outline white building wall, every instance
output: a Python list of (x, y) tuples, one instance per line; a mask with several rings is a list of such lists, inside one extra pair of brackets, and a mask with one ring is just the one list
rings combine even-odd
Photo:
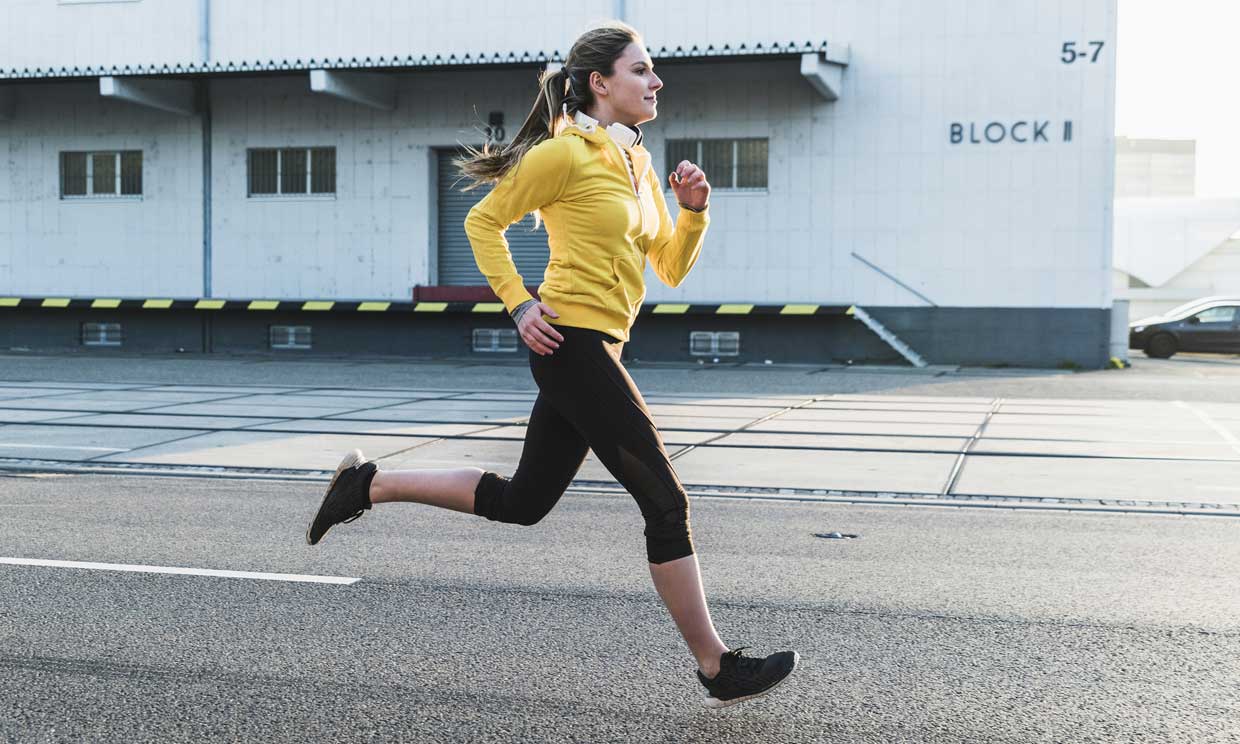
[(56, 0), (5, 0), (0, 17), (0, 69), (142, 65), (155, 63), (246, 62), (288, 59), (455, 55), (566, 48), (586, 24), (614, 17), (617, 5), (613, 0), (576, 0), (570, 3), (518, 2), (495, 0), (465, 3), (436, 0), (421, 3), (400, 0), (209, 0), (209, 59), (204, 59), (202, 0), (101, 0), (89, 3), (61, 3)]
[(1172, 140), (1132, 139), (1125, 137), (1116, 137), (1116, 198), (1181, 197), (1195, 195), (1195, 140)]
[(1116, 200), (1115, 257), (1114, 287), (1116, 295), (1129, 299), (1133, 319), (1160, 313), (1190, 300), (1210, 295), (1240, 295), (1240, 275), (1236, 274), (1237, 248), (1240, 241), (1228, 239), (1240, 230), (1240, 200), (1163, 197), (1146, 199), (1131, 198)]
[[(218, 297), (310, 298), (411, 300), (413, 286), (432, 283), (436, 228), (434, 149), (481, 143), (479, 129), (490, 110), (504, 110), (512, 132), (529, 109), (538, 71), (526, 70), (431, 72), (399, 76), (396, 110), (388, 112), (309, 92), (307, 76), (213, 81), (214, 114), (213, 286)], [(248, 147), (329, 146), (336, 147), (337, 189), (336, 197), (246, 198), (246, 151)]]
[[(98, 94), (98, 83), (60, 83), (16, 86), (19, 116), (14, 121), (0, 121), (0, 294), (68, 296), (198, 296), (202, 290), (201, 133), (199, 120), (103, 99)], [(60, 200), (59, 152), (123, 149), (143, 150), (144, 197)]]
[(1190, 294), (1185, 299), (1194, 299), (1199, 296), (1220, 295), (1240, 296), (1240, 239), (1230, 239), (1223, 243), (1173, 279), (1163, 286), (1179, 290), (1184, 294)]
[(0, 69), (17, 69), (193, 63), (202, 61), (199, 34), (201, 28), (199, 0), (103, 0), (96, 2), (62, 2), (58, 0), (5, 0), (0, 5)]
[[(658, 66), (667, 84), (659, 119), (646, 127), (659, 168), (666, 137), (770, 135), (770, 187), (766, 195), (714, 194), (707, 251), (684, 286), (671, 291), (648, 274), (649, 300), (853, 303), (922, 306), (925, 300), (854, 258), (864, 257), (941, 306), (1108, 307), (1111, 299), (1115, 0), (1005, 4), (936, 0), (747, 3), (727, 0), (678, 4), (628, 1), (628, 16), (653, 46), (819, 39), (850, 44), (852, 55), (839, 102), (818, 99), (792, 61)], [(429, 147), (471, 138), (472, 111), (503, 110), (514, 133), (535, 94), (531, 70), (417, 73), (402, 78), (399, 109), (390, 115), (307, 94), (306, 75), (215, 81), (214, 288), (218, 296), (408, 298), (411, 285), (429, 282), (433, 228)], [(389, 1), (212, 0), (211, 56), (214, 61), (566, 49), (580, 27), (615, 12), (613, 2), (417, 4)], [(195, 58), (197, 15), (162, 16), (172, 27), (165, 40), (152, 33), (153, 0), (95, 6), (89, 30), (75, 22), (67, 33), (106, 39), (81, 52), (73, 41), (52, 45), (27, 41), (85, 6), (56, 6), (21, 0), (10, 6), (9, 46), (0, 55), (0, 69), (39, 65), (146, 63)], [(334, 203), (244, 201), (244, 148), (300, 142), (337, 142), (339, 193)], [(970, 142), (969, 129), (1024, 121), (1043, 125), (1046, 142)], [(136, 109), (131, 135), (150, 138), (149, 148), (169, 147), (153, 122), (170, 118)], [(1096, 62), (1062, 63), (1060, 46), (1069, 40), (1088, 53), (1091, 39), (1106, 42)], [(38, 105), (19, 102), (17, 121), (0, 126), (33, 131), (26, 119), (43, 120)], [(131, 269), (157, 240), (137, 233)], [(182, 273), (160, 293), (200, 286)], [(194, 239), (185, 238), (183, 264), (193, 264)], [(95, 291), (122, 292), (98, 276)], [(963, 141), (951, 142), (952, 123), (963, 125)], [(153, 157), (146, 166), (148, 180), (160, 177)], [(1072, 140), (1064, 142), (1064, 122), (1072, 121)], [(83, 90), (84, 106), (99, 105)], [(34, 166), (54, 170), (54, 159)]]
[(1118, 271), (1116, 295), (1128, 297), (1130, 301), (1131, 316), (1134, 320), (1163, 313), (1188, 301), (1210, 296), (1240, 297), (1240, 239), (1231, 239), (1224, 242), (1198, 260), (1182, 272), (1158, 287), (1140, 288), (1128, 287), (1128, 275)]
[(1121, 138), (1117, 138), (1115, 259), (1114, 288), (1116, 297), (1129, 298), (1133, 320), (1160, 314), (1186, 302), (1209, 296), (1240, 296), (1240, 239), (1229, 237), (1240, 232), (1240, 200), (1193, 198), (1195, 173), (1195, 142), (1191, 140), (1146, 140)]
[[(691, 280), (679, 290), (680, 299), (718, 299), (720, 291), (739, 302), (790, 299), (882, 305), (924, 305), (925, 301), (853, 258), (854, 251), (940, 305), (1109, 307), (1114, 157), (1114, 3), (1101, 0), (1079, 4), (1049, 2), (1010, 4), (900, 1), (780, 4), (779, 9), (728, 0), (670, 12), (659, 2), (630, 2), (631, 17), (652, 43), (723, 44), (742, 38), (821, 38), (850, 44), (852, 53), (840, 100), (829, 104), (814, 98), (792, 68), (769, 64), (758, 73), (735, 66), (693, 69), (677, 89), (671, 71), (658, 127), (668, 136), (723, 135), (738, 128), (771, 131), (771, 182), (763, 244), (784, 260), (757, 265), (736, 213), (720, 216), (734, 201), (716, 198), (709, 249), (706, 289)], [(967, 125), (993, 122), (1048, 121), (1049, 142), (968, 144)], [(1096, 62), (1062, 63), (1059, 53), (1065, 40), (1085, 49), (1091, 39), (1105, 42)], [(952, 145), (949, 134), (952, 121), (966, 126), (966, 141)], [(750, 100), (720, 93), (742, 79)], [(1073, 121), (1072, 142), (1061, 142), (1063, 121)]]

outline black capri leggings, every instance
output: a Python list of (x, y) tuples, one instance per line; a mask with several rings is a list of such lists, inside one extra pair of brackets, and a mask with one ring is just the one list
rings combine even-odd
[(510, 479), (490, 471), (484, 473), (475, 491), (475, 513), (494, 521), (534, 526), (554, 507), (582, 465), (589, 448), (636, 500), (645, 521), (645, 536), (649, 563), (663, 563), (693, 554), (687, 495), (674, 471), (662, 441), (639, 390), (619, 360), (624, 342), (592, 329), (556, 325), (564, 340), (551, 356), (529, 351), (531, 371), (540, 391), (533, 406), (518, 467)]

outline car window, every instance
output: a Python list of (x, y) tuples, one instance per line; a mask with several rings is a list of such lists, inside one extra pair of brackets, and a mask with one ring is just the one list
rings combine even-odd
[(1192, 315), (1194, 309), (1200, 308), (1223, 301), (1231, 301), (1233, 297), (1204, 297), (1183, 304), (1165, 312), (1161, 313), (1162, 317), (1174, 319), (1183, 319)]
[(1163, 313), (1163, 317), (1173, 318), (1179, 316), (1183, 316), (1189, 311), (1195, 307), (1204, 303), (1200, 299), (1185, 303)]
[(1233, 306), (1225, 306), (1207, 309), (1195, 315), (1199, 322), (1203, 324), (1229, 324), (1234, 321), (1237, 308)]

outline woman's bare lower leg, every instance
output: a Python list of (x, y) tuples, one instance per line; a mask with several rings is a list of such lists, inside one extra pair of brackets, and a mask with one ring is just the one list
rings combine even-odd
[(373, 504), (388, 502), (416, 502), (471, 514), (474, 514), (474, 492), (484, 472), (480, 468), (470, 467), (457, 469), (383, 470), (376, 472), (370, 486), (370, 499)]
[[(706, 602), (696, 553), (685, 557), (659, 564), (649, 564), (653, 582), (705, 676), (712, 677), (718, 672), (719, 656), (728, 650), (714, 628)], [(389, 502), (414, 502), (474, 514), (474, 492), (484, 472), (478, 468), (455, 469), (379, 470), (371, 481), (370, 498), (373, 504)]]
[(729, 649), (719, 637), (713, 625), (703, 590), (696, 554), (659, 564), (648, 564), (656, 588), (705, 676), (714, 677), (718, 672), (720, 656)]

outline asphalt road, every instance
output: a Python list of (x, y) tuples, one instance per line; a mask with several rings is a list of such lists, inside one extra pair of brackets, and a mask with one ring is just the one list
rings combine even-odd
[[(693, 662), (650, 582), (639, 513), (628, 495), (570, 492), (543, 523), (528, 529), (413, 505), (384, 506), (309, 548), (302, 536), (323, 484), (301, 480), (0, 472), (0, 742), (527, 742), (886, 742), (901, 741), (1240, 742), (1240, 519), (1220, 517), (860, 504), (694, 496), (692, 524), (712, 613), (725, 642), (761, 653), (795, 647), (803, 665), (770, 696), (718, 712), (704, 709)], [(1132, 369), (1092, 371), (627, 364), (645, 394), (831, 395), (841, 393), (1015, 400), (1137, 401), (1143, 410), (1202, 410), (1222, 432), (1240, 395), (1240, 358), (1185, 354), (1163, 362), (1136, 355)], [(349, 359), (298, 360), (257, 357), (35, 355), (0, 353), (0, 377), (8, 381), (350, 387), (443, 387), (489, 391), (535, 389), (524, 361)], [(334, 584), (5, 563), (9, 558), (306, 575), (354, 583)], [(1012, 481), (1058, 488), (1063, 475), (1012, 470)], [(1106, 453), (1139, 457), (1131, 432), (1116, 431)], [(832, 530), (861, 536), (852, 540), (822, 539)], [(1056, 415), (1054, 427), (1085, 421)]]
[[(321, 494), (316, 484), (118, 476), (0, 477), (1, 556), (324, 575), (361, 579), (350, 586), (0, 564), (0, 740), (18, 742), (323, 741), (844, 742), (939, 741), (1235, 741), (1240, 734), (1240, 519), (862, 506), (700, 498), (692, 502), (695, 537), (715, 621), (727, 644), (800, 651), (803, 664), (784, 686), (762, 699), (720, 711), (703, 709), (690, 658), (648, 579), (638, 512), (628, 496), (569, 494), (542, 524), (526, 529), (415, 505), (383, 506), (310, 548), (303, 541), (305, 522)], [(852, 541), (814, 537), (833, 530), (861, 535)]]

